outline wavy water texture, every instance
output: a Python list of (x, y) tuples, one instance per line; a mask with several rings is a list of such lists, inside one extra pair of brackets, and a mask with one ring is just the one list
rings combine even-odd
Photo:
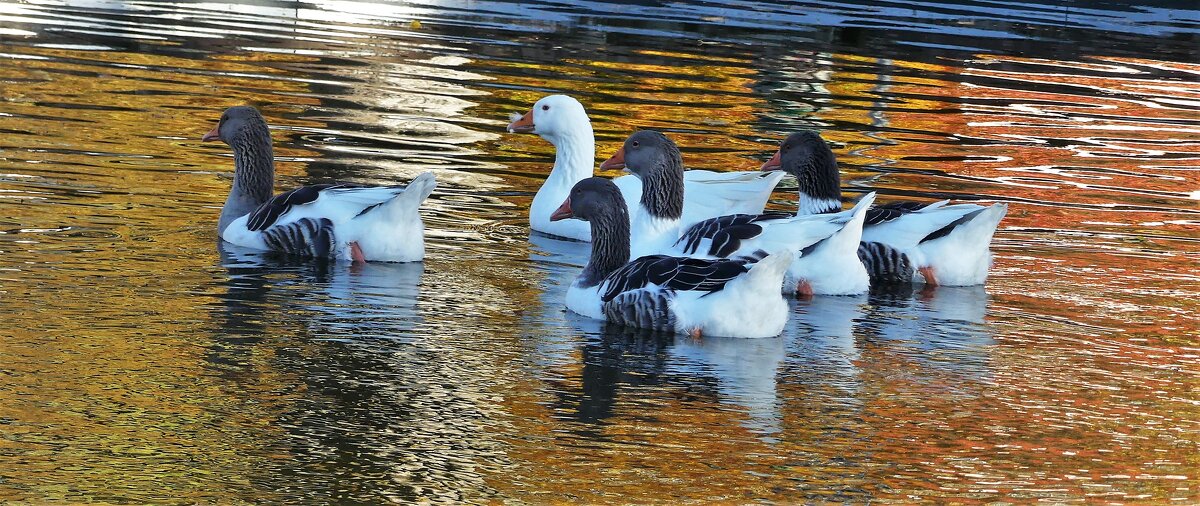
[[(1152, 503), (1200, 501), (1200, 316), (1200, 83), (1200, 11), (1187, 2), (757, 2), (749, 1), (645, 2), (213, 2), (0, 0), (0, 305), (7, 316), (0, 346), (0, 500), (34, 502), (437, 502), (441, 503), (1062, 502), (1073, 500)], [(881, 200), (1008, 202), (988, 286), (793, 300), (793, 316), (782, 337), (758, 340), (692, 340), (606, 327), (563, 311), (563, 296), (588, 254), (587, 246), (528, 234), (527, 206), (552, 164), (552, 147), (535, 136), (505, 133), (506, 119), (548, 93), (568, 93), (585, 102), (597, 133), (597, 159), (607, 158), (634, 128), (662, 129), (679, 143), (690, 168), (753, 170), (794, 130), (816, 129), (836, 147), (848, 196), (878, 190)], [(280, 189), (317, 182), (401, 183), (432, 169), (441, 183), (424, 208), (429, 259), (420, 265), (336, 266), (218, 247), (214, 226), (232, 178), (232, 157), (224, 144), (199, 142), (227, 106), (259, 107), (272, 125)], [(770, 206), (794, 209), (795, 182), (784, 181)]]

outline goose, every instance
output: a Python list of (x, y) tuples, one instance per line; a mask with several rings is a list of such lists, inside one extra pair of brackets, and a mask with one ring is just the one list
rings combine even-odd
[(780, 212), (732, 214), (707, 219), (685, 227), (680, 222), (680, 209), (685, 196), (681, 155), (675, 143), (663, 134), (652, 130), (642, 130), (633, 134), (601, 167), (607, 169), (624, 168), (642, 180), (642, 195), (632, 224), (633, 256), (661, 253), (702, 258), (721, 258), (745, 256), (759, 250), (771, 251), (783, 249), (795, 254), (782, 289), (786, 293), (806, 297), (814, 295), (851, 295), (865, 293), (869, 288), (869, 275), (857, 255), (863, 224), (876, 195), (871, 193), (859, 201), (853, 209), (839, 213), (799, 216)]
[[(990, 243), (998, 225), (1007, 212), (1007, 204), (999, 203), (988, 206), (972, 204), (949, 204), (948, 199), (930, 204), (915, 202), (899, 202), (878, 206), (868, 212), (863, 230), (859, 253), (874, 282), (923, 282), (929, 286), (971, 286), (985, 283), (991, 263)], [(796, 176), (799, 187), (799, 216), (835, 212), (841, 209), (840, 175), (835, 157), (828, 145), (816, 132), (802, 131), (791, 135), (784, 140), (771, 159), (762, 166), (762, 170), (781, 170)]]
[(406, 262), (422, 261), (424, 255), (423, 224), (417, 209), (436, 187), (434, 174), (427, 172), (419, 175), (406, 186), (364, 186), (349, 184), (317, 184), (294, 189), (272, 197), (274, 174), (272, 142), (266, 121), (256, 108), (237, 105), (226, 110), (214, 128), (202, 137), (202, 141), (223, 141), (233, 150), (235, 170), (233, 186), (219, 216), (218, 234), (225, 241), (240, 246), (303, 256), (332, 258), (341, 261), (363, 262), (368, 261)]
[[(579, 100), (565, 95), (552, 95), (540, 98), (524, 116), (514, 112), (508, 132), (536, 134), (552, 144), (556, 151), (554, 164), (548, 177), (536, 194), (530, 208), (529, 223), (533, 231), (574, 240), (589, 241), (590, 229), (586, 223), (576, 220), (553, 222), (547, 218), (578, 181), (592, 176), (595, 163), (595, 142), (589, 117)], [(688, 170), (685, 175), (688, 199), (684, 204), (681, 218), (685, 225), (723, 214), (761, 212), (782, 175), (771, 171), (749, 171), (719, 172), (703, 170)], [(641, 192), (639, 179), (630, 175), (613, 178), (628, 203), (636, 202)]]
[(610, 179), (591, 177), (576, 183), (563, 202), (550, 216), (551, 222), (573, 218), (588, 223), (591, 233), (591, 254), (585, 267), (567, 291), (566, 304), (571, 311), (586, 317), (632, 327), (690, 335), (695, 338), (703, 336), (743, 337), (771, 337), (781, 334), (790, 310), (779, 290), (792, 255), (786, 251), (769, 254), (759, 251), (755, 255), (733, 259), (698, 259), (665, 255), (643, 256), (630, 261), (630, 223), (628, 209), (621, 191)]

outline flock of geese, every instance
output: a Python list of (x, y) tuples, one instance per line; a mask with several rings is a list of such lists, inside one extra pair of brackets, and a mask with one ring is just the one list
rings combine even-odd
[[(843, 295), (865, 293), (872, 285), (906, 283), (964, 286), (985, 283), (991, 262), (989, 243), (1008, 205), (897, 202), (874, 206), (875, 193), (866, 194), (851, 208), (843, 211), (838, 166), (833, 152), (817, 133), (806, 131), (790, 135), (759, 171), (716, 172), (684, 169), (680, 151), (671, 138), (650, 129), (634, 132), (600, 169), (624, 169), (632, 174), (612, 179), (593, 176), (595, 141), (590, 121), (581, 103), (567, 95), (551, 95), (538, 100), (525, 115), (513, 114), (508, 132), (536, 134), (556, 147), (554, 167), (532, 201), (528, 223), (535, 232), (592, 243), (589, 261), (567, 291), (566, 306), (574, 313), (627, 326), (699, 336), (768, 337), (780, 334), (790, 313), (784, 296)], [(437, 186), (433, 173), (421, 173), (406, 186), (310, 185), (275, 195), (272, 142), (266, 121), (254, 107), (229, 107), (203, 141), (222, 140), (232, 148), (235, 166), (234, 183), (219, 218), (218, 231), (222, 240), (249, 248), (353, 262), (412, 262), (424, 259), (424, 227), (418, 208)], [(785, 172), (798, 179), (798, 213), (763, 212), (768, 199)]]

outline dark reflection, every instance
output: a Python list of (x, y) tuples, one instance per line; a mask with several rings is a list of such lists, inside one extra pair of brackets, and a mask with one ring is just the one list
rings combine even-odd
[(239, 247), (219, 240), (217, 246), (221, 265), (228, 273), (225, 283), (225, 293), (219, 295), (224, 306), (222, 326), (230, 335), (231, 340), (240, 335), (252, 340), (261, 339), (265, 329), (264, 323), (254, 316), (261, 312), (264, 300), (269, 290), (269, 283), (265, 276), (269, 271), (267, 267), (267, 258), (263, 253)]
[(220, 315), (218, 323), (217, 339), (209, 353), (209, 359), (221, 370), (230, 371), (247, 366), (246, 357), (253, 352), (253, 347), (272, 333), (267, 317), (274, 308), (268, 297), (277, 284), (270, 278), (274, 274), (283, 274), (295, 277), (305, 283), (327, 283), (329, 272), (328, 262), (321, 260), (307, 260), (287, 257), (234, 245), (218, 240), (217, 245), (221, 266), (228, 274), (219, 284), (225, 291), (216, 295), (221, 305), (215, 312)]
[(542, 275), (537, 290), (538, 306), (525, 313), (521, 321), (529, 340), (535, 348), (532, 359), (547, 370), (554, 370), (576, 361), (572, 355), (579, 345), (577, 334), (600, 334), (603, 329), (603, 323), (577, 315), (566, 309), (565, 303), (567, 291), (586, 263), (590, 254), (590, 243), (562, 240), (535, 233), (528, 236), (532, 246), (528, 255), (533, 269)]
[[(601, 333), (589, 335), (582, 345), (582, 359), (581, 386), (578, 392), (558, 392), (557, 405), (574, 412), (574, 420), (589, 425), (599, 425), (614, 414), (614, 405), (620, 394), (636, 395), (637, 388), (662, 384), (667, 358), (665, 351), (673, 341), (673, 336), (661, 333), (655, 333), (613, 325), (602, 324)], [(593, 437), (601, 437), (598, 429), (585, 426), (580, 432)]]
[(572, 334), (584, 336), (582, 341), (545, 336), (538, 339), (538, 361), (551, 365), (563, 366), (574, 361), (573, 353), (581, 347), (582, 367), (579, 391), (561, 384), (554, 390), (555, 400), (553, 404), (558, 411), (570, 413), (572, 420), (584, 424), (576, 429), (579, 434), (591, 438), (604, 437), (598, 427), (614, 414), (614, 405), (621, 387), (657, 382), (663, 366), (662, 348), (671, 342), (670, 335), (655, 335), (604, 323), (571, 313), (565, 306), (566, 292), (590, 256), (590, 243), (562, 240), (546, 235), (534, 233), (528, 238), (531, 243), (530, 258), (536, 269), (544, 274), (539, 293), (541, 312), (532, 313), (525, 321), (530, 326), (554, 325), (573, 330)]
[[(208, 355), (218, 369), (235, 363), (243, 373), (226, 377), (233, 381), (253, 382), (256, 374), (284, 375), (296, 378), (287, 395), (293, 399), (270, 423), (284, 432), (280, 438), (261, 442), (271, 451), (290, 456), (286, 465), (250, 479), (263, 489), (287, 491), (318, 501), (375, 503), (382, 499), (416, 501), (437, 497), (459, 499), (488, 493), (476, 468), (496, 453), (481, 433), (484, 416), (469, 385), (477, 373), (445, 356), (439, 343), (425, 339), (419, 329), (424, 322), (417, 307), (423, 263), (346, 265), (320, 261), (277, 257), (234, 247), (222, 249), (221, 261), (229, 274), (220, 323), (224, 335)], [(253, 359), (270, 355), (269, 372)]]
[[(238, 306), (236, 302), (261, 302), (268, 291), (268, 275), (285, 274), (292, 276), (277, 279), (274, 284), (278, 288), (304, 291), (308, 288), (313, 288), (305, 296), (327, 303), (304, 306), (310, 309), (326, 311), (333, 317), (326, 322), (368, 316), (399, 316), (398, 321), (412, 321), (421, 277), (425, 267), (423, 262), (346, 264), (328, 260), (298, 257), (244, 248), (221, 241), (218, 245), (221, 264), (228, 272), (228, 300), (238, 309), (252, 309), (252, 306)], [(407, 313), (395, 314), (397, 309), (408, 309)], [(236, 329), (236, 321), (231, 323)]]
[[(218, 247), (221, 264), (228, 276), (223, 280), (224, 292), (216, 295), (220, 299), (218, 339), (214, 342), (215, 349), (210, 352), (210, 360), (221, 365), (244, 365), (245, 356), (253, 352), (255, 346), (278, 331), (272, 326), (302, 324), (313, 336), (323, 339), (368, 339), (373, 338), (406, 339), (421, 322), (416, 310), (419, 285), (424, 263), (346, 265), (322, 259), (305, 259), (245, 248), (220, 241)], [(298, 313), (300, 320), (279, 317), (290, 313)]]
[[(996, 50), (1006, 52), (1046, 51), (1044, 40), (1067, 42), (1050, 46), (1072, 58), (1116, 47), (1128, 52), (1151, 36), (1200, 28), (1194, 21), (1186, 21), (1186, 13), (1196, 7), (1185, 0), (1165, 0), (1157, 2), (1093, 2), (1077, 0), (1050, 5), (937, 2), (897, 8), (859, 1), (781, 3), (771, 2), (743, 2), (733, 8), (725, 2), (675, 3), (624, 2), (616, 12), (606, 4), (577, 4), (565, 9), (555, 4), (492, 2), (476, 2), (464, 19), (503, 24), (520, 24), (555, 33), (532, 41), (552, 45), (565, 58), (587, 50), (560, 42), (598, 32), (606, 34), (609, 45), (647, 47), (664, 37), (707, 41), (718, 52), (722, 46), (713, 42), (772, 42), (758, 46), (759, 52), (786, 45), (779, 42), (820, 47), (829, 44), (865, 50), (885, 58), (924, 53), (930, 57), (950, 51)], [(1186, 36), (1166, 39), (1156, 50), (1181, 56), (1191, 53), (1185, 44), (1195, 38)], [(451, 34), (471, 38), (470, 30), (456, 30)], [(1097, 31), (1117, 40), (1096, 38)], [(523, 56), (529, 60), (528, 47), (523, 47)]]

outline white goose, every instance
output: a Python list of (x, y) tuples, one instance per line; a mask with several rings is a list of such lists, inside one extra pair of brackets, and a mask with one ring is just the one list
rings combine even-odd
[(271, 197), (274, 181), (274, 163), (271, 137), (265, 120), (254, 107), (241, 106), (227, 109), (215, 127), (203, 137), (203, 141), (221, 140), (230, 146), (234, 154), (235, 169), (234, 182), (219, 219), (218, 230), (221, 239), (240, 246), (304, 256), (325, 257), (356, 262), (371, 261), (406, 262), (422, 260), (424, 255), (423, 224), (417, 209), (436, 187), (434, 174), (426, 172), (413, 179), (408, 186), (367, 187), (347, 184), (321, 184), (302, 187)]
[[(929, 285), (965, 286), (982, 284), (986, 281), (991, 263), (990, 242), (999, 223), (1007, 211), (1007, 204), (1001, 203), (985, 206), (970, 204), (949, 205), (947, 200), (926, 205), (915, 202), (899, 202), (878, 206), (867, 213), (859, 255), (871, 275), (872, 282), (921, 281)], [(799, 215), (835, 212), (841, 209), (840, 175), (835, 157), (827, 144), (817, 133), (805, 131), (793, 134), (783, 141), (772, 159), (762, 166), (763, 170), (783, 170), (796, 176), (799, 186)]]
[(685, 195), (681, 155), (673, 141), (657, 131), (643, 130), (632, 134), (614, 155), (600, 166), (606, 169), (624, 168), (642, 180), (642, 192), (632, 227), (633, 255), (667, 254), (700, 258), (731, 258), (751, 255), (758, 251), (789, 251), (795, 254), (782, 290), (807, 297), (815, 294), (846, 295), (865, 293), (869, 287), (869, 275), (857, 255), (864, 220), (875, 196), (869, 193), (851, 210), (838, 213), (803, 216), (781, 213), (731, 214), (708, 219), (683, 228), (679, 218)]
[[(549, 216), (568, 194), (575, 183), (592, 175), (595, 164), (595, 142), (590, 121), (582, 105), (574, 98), (563, 95), (551, 95), (539, 99), (528, 113), (513, 119), (508, 128), (509, 132), (537, 134), (556, 147), (555, 163), (548, 177), (533, 199), (530, 210), (530, 226), (535, 231), (570, 239), (588, 241), (590, 234), (587, 224), (579, 221), (550, 221)], [(704, 170), (689, 170), (684, 174), (688, 197), (682, 210), (682, 223), (689, 224), (724, 214), (761, 212), (782, 175), (768, 171), (717, 172)], [(613, 178), (628, 203), (636, 202), (641, 192), (641, 182), (631, 175)]]
[(788, 252), (735, 259), (706, 260), (662, 255), (644, 256), (629, 262), (630, 225), (627, 206), (619, 189), (608, 179), (591, 177), (577, 183), (562, 204), (550, 217), (553, 222), (573, 218), (586, 221), (590, 226), (592, 239), (591, 254), (587, 265), (568, 290), (566, 304), (571, 311), (587, 317), (640, 328), (689, 334), (693, 336), (768, 337), (779, 335), (785, 324), (790, 310), (779, 290), (792, 255)]

